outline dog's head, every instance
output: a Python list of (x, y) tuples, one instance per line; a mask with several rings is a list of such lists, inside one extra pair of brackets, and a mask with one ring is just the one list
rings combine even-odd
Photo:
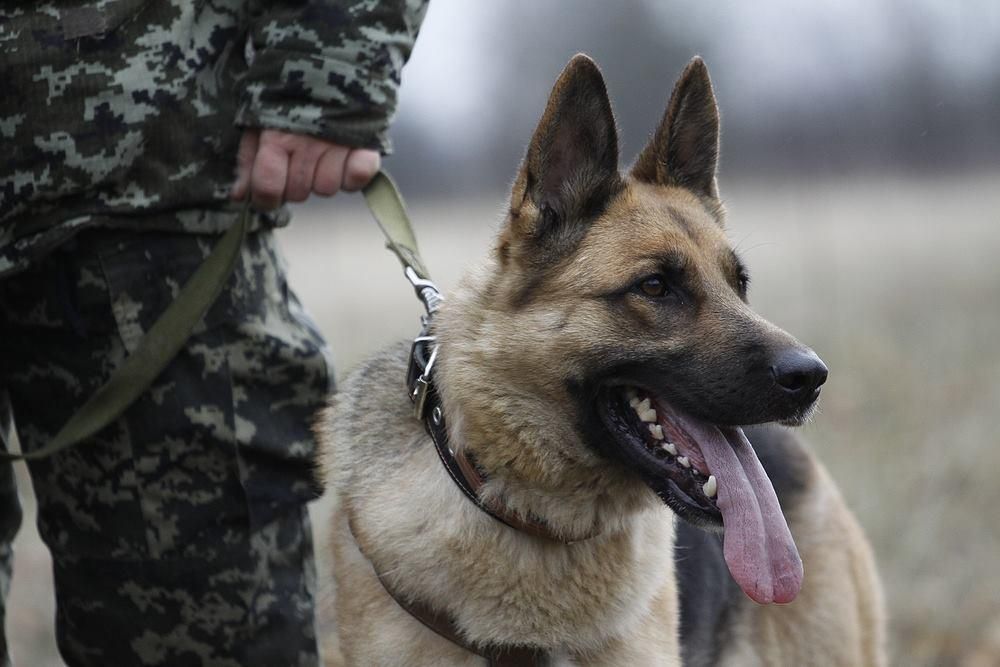
[(692, 60), (678, 81), (658, 129), (629, 172), (619, 172), (617, 130), (603, 79), (593, 60), (577, 55), (557, 80), (512, 189), (509, 212), (496, 245), (495, 268), (480, 295), (479, 334), (505, 358), (494, 379), (520, 398), (505, 405), (508, 410), (545, 411), (524, 406), (531, 396), (548, 405), (553, 424), (565, 427), (557, 448), (563, 459), (585, 459), (584, 451), (617, 463), (650, 486), (679, 516), (702, 525), (725, 525), (727, 552), (733, 551), (734, 576), (760, 602), (793, 598), (801, 572), (771, 487), (739, 426), (767, 422), (801, 423), (813, 410), (828, 371), (818, 357), (788, 334), (755, 314), (747, 304), (748, 271), (725, 236), (716, 176), (719, 147), (719, 116), (707, 69), (701, 59)]

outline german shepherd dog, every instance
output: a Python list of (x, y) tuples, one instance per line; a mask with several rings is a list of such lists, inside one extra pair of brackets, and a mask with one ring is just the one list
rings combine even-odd
[[(440, 345), (435, 378), (451, 447), (474, 463), (479, 500), (547, 528), (542, 537), (497, 521), (461, 493), (406, 396), (407, 347), (398, 346), (370, 359), (349, 377), (318, 427), (325, 444), (324, 474), (339, 505), (331, 519), (336, 626), (344, 661), (351, 665), (484, 665), (468, 646), (505, 646), (543, 652), (548, 665), (883, 665), (884, 622), (880, 587), (869, 546), (826, 471), (786, 428), (810, 418), (828, 371), (814, 352), (749, 309), (747, 269), (725, 236), (716, 176), (720, 120), (706, 65), (696, 57), (681, 74), (657, 131), (627, 173), (619, 172), (617, 131), (602, 75), (594, 62), (582, 54), (572, 59), (557, 81), (513, 184), (508, 213), (486, 264), (449, 297), (431, 325)], [(403, 607), (412, 603), (447, 617), (462, 642), (444, 638)]]

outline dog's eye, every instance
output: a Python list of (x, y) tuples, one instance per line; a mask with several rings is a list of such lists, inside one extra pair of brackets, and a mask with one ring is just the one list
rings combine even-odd
[(750, 277), (745, 271), (741, 271), (738, 277), (739, 290), (741, 294), (746, 295), (750, 282)]
[(647, 277), (640, 282), (639, 287), (644, 294), (651, 297), (663, 297), (668, 291), (667, 283), (663, 276), (658, 274)]

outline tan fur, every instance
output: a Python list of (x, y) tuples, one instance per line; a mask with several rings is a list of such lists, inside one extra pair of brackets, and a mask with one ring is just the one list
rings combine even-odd
[[(676, 592), (672, 572), (673, 526), (669, 510), (647, 497), (641, 509), (615, 518), (625, 528), (568, 547), (523, 535), (500, 524), (474, 507), (449, 480), (418, 423), (398, 459), (381, 469), (346, 472), (344, 462), (359, 458), (357, 448), (367, 446), (364, 440), (338, 426), (366, 417), (360, 413), (378, 411), (377, 424), (407, 424), (412, 421), (408, 399), (392, 384), (381, 393), (366, 393), (364, 405), (343, 406), (339, 398), (332, 414), (327, 474), (335, 491), (343, 494), (345, 506), (337, 517), (331, 545), (337, 589), (336, 624), (347, 665), (392, 664), (422, 665), (461, 664), (455, 646), (440, 638), (402, 611), (386, 594), (345, 527), (348, 513), (364, 529), (365, 553), (392, 577), (395, 590), (451, 612), (472, 639), (484, 642), (532, 642), (561, 648), (576, 664), (680, 664), (676, 644)], [(404, 371), (403, 354), (377, 360), (366, 371), (395, 378)], [(654, 655), (644, 662), (638, 655), (617, 663), (605, 657), (615, 644)], [(491, 441), (515, 441), (511, 433), (493, 429)], [(370, 436), (383, 438), (384, 428)], [(349, 385), (340, 396), (351, 395)]]
[[(659, 130), (631, 176), (618, 176), (614, 127), (607, 101), (581, 105), (592, 95), (606, 95), (595, 66), (577, 58), (560, 77), (512, 191), (510, 214), (491, 257), (451, 295), (434, 323), (441, 346), (436, 378), (454, 444), (470, 452), (489, 479), (481, 494), (545, 521), (556, 533), (571, 539), (597, 532), (599, 536), (567, 545), (525, 535), (497, 522), (470, 503), (448, 477), (420, 423), (413, 418), (403, 385), (407, 349), (401, 346), (373, 358), (349, 377), (318, 430), (325, 444), (324, 474), (337, 501), (330, 546), (336, 590), (335, 627), (347, 665), (474, 665), (483, 661), (436, 635), (399, 608), (374, 575), (373, 562), (396, 592), (449, 613), (474, 643), (525, 643), (548, 648), (559, 665), (680, 665), (678, 589), (674, 570), (674, 516), (636, 476), (581, 443), (571, 386), (599, 359), (620, 348), (651, 355), (731, 345), (733, 321), (778, 342), (795, 340), (754, 314), (738, 294), (731, 251), (721, 225), (722, 205), (715, 197), (714, 154), (709, 172), (699, 161), (672, 167), (668, 183), (655, 158), (667, 150), (660, 142), (698, 140), (694, 134)], [(726, 665), (884, 665), (880, 592), (868, 546), (825, 471), (802, 450), (809, 481), (805, 494), (787, 512), (805, 564), (806, 585), (791, 606), (759, 607), (745, 600), (734, 612)], [(664, 315), (647, 299), (624, 292), (610, 308), (608, 295), (654, 271), (665, 253), (682, 256), (694, 280), (688, 287), (705, 305), (685, 330), (653, 336)], [(692, 64), (678, 86), (706, 106), (703, 116), (711, 122), (714, 100), (703, 64)], [(586, 228), (572, 228), (567, 221), (589, 215), (595, 195), (606, 199)], [(691, 107), (676, 101), (677, 91), (663, 123), (680, 122)], [(565, 160), (580, 141), (593, 143), (579, 159)], [(693, 148), (673, 145), (683, 158)]]

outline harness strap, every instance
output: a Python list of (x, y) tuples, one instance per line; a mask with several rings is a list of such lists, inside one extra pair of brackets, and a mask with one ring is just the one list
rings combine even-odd
[(550, 663), (549, 656), (546, 651), (534, 647), (518, 645), (477, 645), (466, 640), (460, 629), (449, 614), (441, 612), (418, 600), (412, 599), (397, 593), (390, 584), (386, 576), (364, 552), (362, 547), (363, 541), (359, 535), (352, 517), (348, 513), (348, 527), (359, 549), (371, 565), (377, 578), (387, 593), (401, 608), (426, 627), (445, 639), (487, 660), (490, 667), (547, 667)]
[(73, 414), (50, 442), (35, 451), (19, 454), (0, 451), (0, 460), (38, 460), (73, 446), (92, 436), (113, 422), (148, 388), (186, 343), (192, 331), (218, 297), (235, 267), (250, 224), (250, 202), (248, 198), (237, 223), (233, 225), (216, 244), (212, 251), (185, 284), (178, 295), (141, 339), (136, 349), (99, 389)]

